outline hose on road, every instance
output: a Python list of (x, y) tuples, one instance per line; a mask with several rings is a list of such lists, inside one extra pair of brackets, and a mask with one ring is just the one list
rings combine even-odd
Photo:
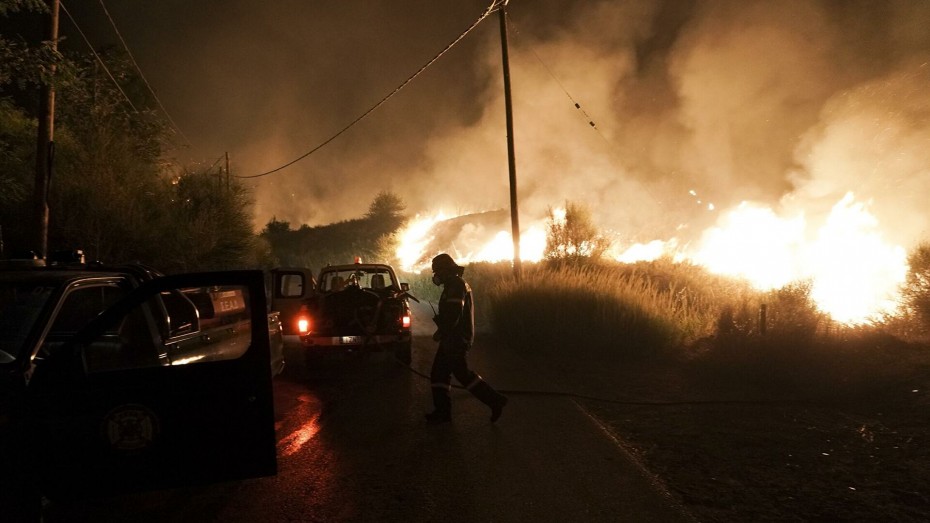
[[(635, 399), (615, 399), (583, 394), (567, 391), (533, 390), (519, 389), (499, 389), (498, 392), (511, 395), (546, 396), (563, 397), (614, 404), (637, 406), (674, 406), (697, 405), (783, 405), (812, 404), (817, 402), (810, 400), (798, 399), (794, 400), (786, 399), (775, 400), (751, 399), (719, 399), (697, 400), (657, 400)], [(430, 381), (429, 375), (399, 361), (393, 360), (399, 365), (403, 366), (412, 373)], [(451, 387), (464, 390), (465, 386), (453, 384)]]

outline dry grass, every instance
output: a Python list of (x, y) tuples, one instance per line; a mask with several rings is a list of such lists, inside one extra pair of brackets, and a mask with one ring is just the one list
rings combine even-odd
[(541, 264), (529, 267), (519, 283), (510, 278), (501, 279), (490, 289), (491, 323), (496, 334), (517, 350), (563, 351), (567, 343), (578, 355), (608, 355), (623, 359), (663, 354), (713, 334), (717, 328), (722, 311), (739, 308), (752, 292), (746, 284), (712, 276), (696, 266), (660, 261), (640, 264), (596, 263), (552, 265)]
[(925, 521), (930, 519), (930, 425), (922, 414), (930, 404), (930, 350), (915, 337), (927, 331), (919, 325), (920, 314), (904, 314), (875, 325), (848, 327), (834, 323), (812, 304), (809, 283), (799, 282), (771, 292), (757, 292), (742, 283), (711, 276), (698, 267), (662, 262), (629, 266), (609, 264), (535, 268), (521, 284), (502, 278), (490, 292), (495, 330), (512, 348), (540, 355), (536, 362), (559, 370), (575, 392), (596, 397), (658, 402), (650, 405), (610, 401), (583, 400), (584, 408), (602, 420), (700, 521)]
[(514, 282), (508, 264), (471, 265), (465, 274), (474, 287), (479, 311), (486, 311), (498, 337), (513, 349), (535, 356), (530, 360), (565, 378), (569, 391), (615, 401), (580, 400), (584, 408), (602, 420), (700, 521), (930, 521), (930, 425), (923, 414), (930, 405), (930, 358), (920, 314), (907, 312), (876, 325), (849, 328), (830, 321), (810, 300), (810, 285), (802, 281), (772, 292), (756, 292), (744, 283), (714, 276), (698, 267), (663, 261), (638, 264), (526, 265), (523, 281)]

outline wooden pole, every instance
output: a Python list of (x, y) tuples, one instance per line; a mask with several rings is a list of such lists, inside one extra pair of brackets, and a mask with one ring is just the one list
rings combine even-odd
[[(50, 66), (51, 80), (41, 87), (38, 114), (38, 123), (36, 157), (36, 166), (34, 190), (34, 225), (35, 235), (33, 239), (34, 250), (40, 258), (46, 259), (48, 250), (48, 238), (49, 216), (48, 200), (49, 188), (54, 165), (54, 139), (55, 97), (54, 78), (56, 66), (53, 62)], [(59, 0), (46, 0), (49, 8), (50, 13), (46, 36), (51, 46), (52, 51), (57, 51), (59, 11)]]
[(510, 199), (513, 246), (514, 251), (513, 260), (513, 268), (515, 279), (520, 282), (522, 276), (522, 264), (520, 254), (520, 234), (517, 189), (516, 167), (514, 141), (511, 87), (510, 77), (508, 47), (506, 6), (509, 0), (503, 0), (498, 8), (500, 25), (503, 73), (508, 153), (510, 192)]

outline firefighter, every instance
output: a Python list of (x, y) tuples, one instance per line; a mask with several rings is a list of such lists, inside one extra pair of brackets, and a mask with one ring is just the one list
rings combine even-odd
[(451, 421), (451, 375), (455, 376), (460, 383), (477, 398), (491, 408), (491, 422), (496, 422), (509, 399), (496, 391), (477, 374), (468, 368), (467, 353), (474, 340), (474, 313), (471, 287), (463, 278), (464, 268), (456, 264), (450, 255), (443, 253), (432, 259), (433, 284), (443, 287), (437, 315), (433, 318), (438, 328), (432, 339), (439, 342), (431, 370), (431, 388), (435, 410), (425, 416), (429, 424), (437, 424)]

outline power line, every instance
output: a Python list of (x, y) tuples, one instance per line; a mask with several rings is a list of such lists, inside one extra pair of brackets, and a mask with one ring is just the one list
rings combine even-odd
[[(534, 56), (539, 62), (573, 104), (575, 108), (581, 112), (586, 121), (600, 136), (608, 145), (612, 147), (611, 143), (601, 132), (591, 117), (581, 105), (575, 99), (566, 88), (548, 65), (539, 55), (533, 47), (528, 47)], [(509, 22), (517, 35), (521, 35), (511, 18)]]
[(185, 141), (190, 146), (190, 141), (172, 118), (151, 86), (139, 66), (106, 7), (103, 0), (98, 0), (106, 16), (130, 59), (133, 65), (160, 108), (174, 128)]
[(337, 138), (377, 109), (391, 98), (423, 72), (460, 41), (499, 7), (504, 0), (494, 0), (485, 11), (473, 24), (415, 72), (388, 94), (363, 113), (330, 137), (299, 157), (276, 168), (259, 174), (244, 176), (234, 176), (237, 178), (246, 179), (263, 177), (282, 170), (304, 159), (322, 148)]
[[(531, 45), (529, 49), (537, 60), (543, 67), (573, 104), (575, 108), (581, 112), (585, 120), (589, 125), (600, 137), (608, 147), (608, 154), (622, 165), (619, 159), (614, 152), (614, 144), (610, 142), (597, 126), (593, 119), (581, 105), (575, 99), (548, 65), (540, 56)], [(664, 201), (654, 195), (648, 184), (642, 184), (642, 187), (653, 200), (661, 205), (666, 205)], [(511, 19), (507, 21), (512, 27), (515, 32), (519, 37), (520, 33)]]
[(81, 29), (66, 7), (60, 0), (59, 4), (87, 45), (88, 47), (116, 87), (136, 113), (140, 113), (140, 112), (116, 80), (99, 55), (95, 50), (87, 37)]

